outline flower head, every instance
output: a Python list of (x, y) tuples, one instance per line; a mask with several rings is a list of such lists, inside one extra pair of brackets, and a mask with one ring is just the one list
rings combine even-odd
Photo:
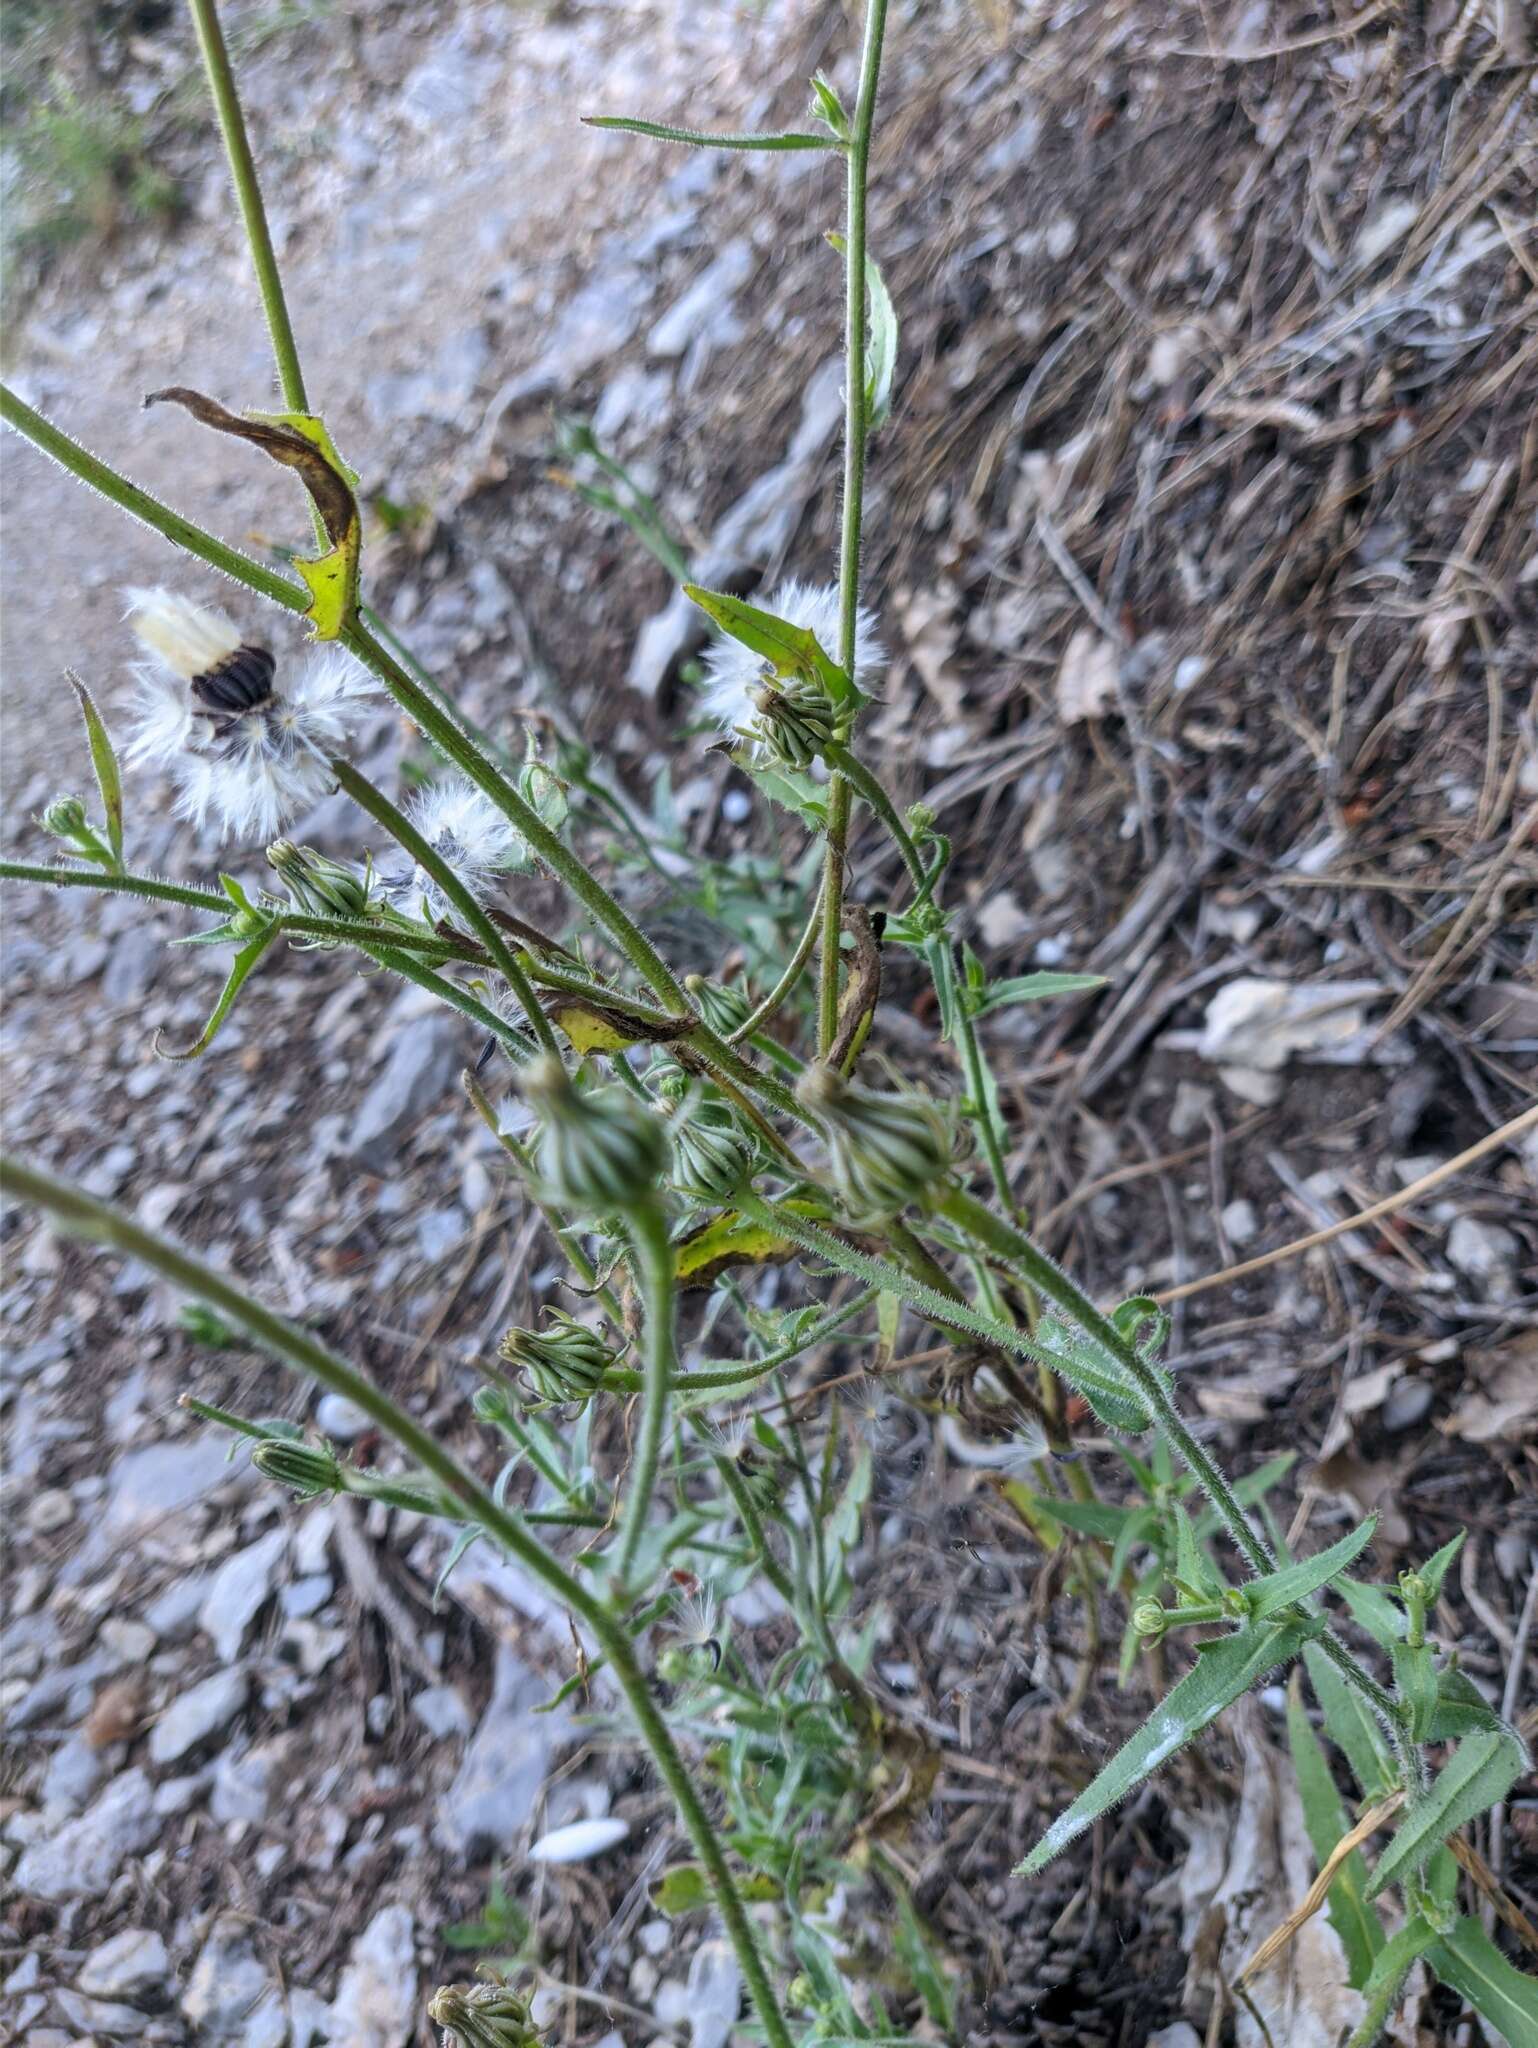
[(871, 1222), (892, 1217), (918, 1200), (949, 1170), (955, 1147), (955, 1134), (942, 1110), (931, 1098), (916, 1091), (880, 1094), (848, 1082), (826, 1065), (815, 1064), (806, 1068), (797, 1084), (797, 1098), (822, 1121), (828, 1150), (830, 1175), (855, 1222)]
[[(524, 839), (491, 800), (464, 776), (452, 776), (421, 791), (407, 807), (408, 821), (478, 902), (489, 896), (498, 875), (526, 869), (531, 859)], [(421, 913), (432, 923), (452, 917), (454, 910), (437, 882), (421, 867), (412, 863), (387, 878), (385, 893), (397, 908), (411, 914)]]
[(499, 1347), (499, 1357), (524, 1373), (541, 1403), (586, 1402), (600, 1390), (617, 1356), (596, 1332), (559, 1311), (547, 1310), (547, 1326), (542, 1332), (516, 1327), (506, 1332)]
[[(757, 708), (754, 694), (764, 684), (764, 664), (752, 651), (734, 640), (720, 639), (706, 654), (705, 710), (730, 735), (750, 728)], [(840, 651), (840, 605), (838, 588), (788, 581), (762, 602), (762, 608), (792, 625), (809, 629), (827, 654), (836, 662)], [(875, 671), (884, 663), (884, 652), (876, 636), (875, 616), (862, 606), (857, 615), (853, 682), (865, 692), (873, 687)]]
[(335, 646), (310, 650), (278, 687), (278, 665), (269, 650), (243, 641), (228, 617), (161, 588), (128, 591), (128, 622), (148, 657), (134, 671), (139, 686), (134, 729), (125, 752), (129, 762), (155, 764), (170, 774), (178, 789), (178, 810), (199, 825), (212, 813), (227, 837), (272, 839), (285, 822), (319, 802), (332, 786), (328, 759), (354, 737), (360, 704), (375, 687), (364, 671)]
[(626, 1210), (651, 1199), (667, 1165), (668, 1143), (662, 1122), (617, 1086), (580, 1093), (558, 1059), (544, 1054), (521, 1069), (520, 1087), (543, 1123), (534, 1152), (537, 1177), (555, 1201), (588, 1216)]
[(531, 2018), (527, 2001), (511, 1988), (491, 1966), (479, 1965), (477, 1973), (483, 1980), (475, 1985), (440, 1986), (427, 2006), (430, 2019), (443, 2031), (444, 2048), (538, 2048), (540, 2035)]

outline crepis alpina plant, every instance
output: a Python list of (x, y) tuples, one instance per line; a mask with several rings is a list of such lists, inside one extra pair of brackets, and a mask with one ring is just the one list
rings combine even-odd
[[(845, 381), (842, 522), (835, 578), (781, 587), (760, 604), (686, 585), (721, 636), (706, 660), (704, 705), (752, 779), (821, 849), (802, 928), (753, 987), (679, 976), (581, 853), (586, 761), (511, 760), (469, 726), (367, 605), (353, 477), (311, 409), (214, 0), (191, 0), (273, 346), (284, 410), (241, 415), (180, 386), (153, 396), (293, 470), (308, 492), (315, 542), (285, 573), (231, 549), (121, 477), (7, 390), (3, 417), (40, 449), (210, 569), (310, 625), (303, 654), (211, 606), (205, 579), (127, 596), (141, 655), (125, 760), (167, 774), (187, 819), (265, 857), (272, 884), (182, 885), (136, 871), (125, 858), (125, 786), (106, 720), (76, 677), (101, 812), (66, 794), (38, 821), (61, 849), (54, 864), (3, 863), (6, 877), (183, 905), (232, 963), (203, 1033), (175, 1057), (202, 1055), (272, 946), (328, 947), (410, 980), (478, 1025), (512, 1086), (469, 1075), (466, 1088), (566, 1257), (583, 1311), (510, 1332), (472, 1411), (505, 1452), (493, 1486), (347, 1361), (227, 1276), (78, 1189), (7, 1158), (2, 1187), (69, 1229), (135, 1256), (292, 1370), (354, 1402), (399, 1448), (399, 1472), (364, 1471), (296, 1427), (187, 1405), (252, 1443), (255, 1468), (300, 1498), (351, 1491), (452, 1525), (446, 1575), (471, 1541), (491, 1542), (565, 1605), (583, 1642), (583, 1664), (562, 1692), (601, 1679), (652, 1756), (694, 1850), (657, 1887), (664, 1911), (715, 1909), (767, 2043), (894, 2036), (882, 1996), (811, 1908), (839, 1882), (877, 1883), (892, 1893), (895, 1963), (931, 2034), (956, 2032), (955, 1988), (884, 1845), (923, 1809), (940, 1762), (926, 1734), (877, 1709), (865, 1682), (876, 1634), (849, 1612), (873, 1460), (752, 1391), (832, 1337), (874, 1347), (905, 1313), (956, 1339), (1041, 1482), (1034, 1509), (1100, 1546), (1104, 1587), (1131, 1595), (1123, 1677), (1146, 1645), (1202, 1636), (1147, 1721), (1048, 1828), (1021, 1868), (1033, 1874), (1251, 1689), (1287, 1665), (1307, 1674), (1324, 1726), (1371, 1810), (1353, 1829), (1294, 1674), (1289, 1729), (1306, 1815), (1361, 2008), (1352, 2048), (1378, 2039), (1409, 1969), (1423, 1961), (1513, 2041), (1538, 2042), (1538, 1998), (1457, 1899), (1450, 1836), (1503, 1799), (1527, 1760), (1521, 1739), (1427, 1632), (1456, 1541), (1386, 1590), (1348, 1576), (1375, 1533), (1369, 1519), (1314, 1556), (1294, 1559), (1255, 1511), (1279, 1470), (1232, 1485), (1184, 1420), (1159, 1356), (1168, 1321), (1148, 1298), (1101, 1309), (1020, 1228), (1008, 1175), (1008, 1134), (976, 1026), (991, 1009), (1094, 986), (1087, 976), (1029, 976), (996, 986), (951, 932), (942, 890), (951, 848), (923, 806), (901, 815), (859, 753), (860, 714), (881, 685), (883, 650), (859, 586), (865, 469), (897, 390), (898, 319), (865, 229), (887, 0), (867, 0), (853, 105), (819, 73), (806, 129), (716, 136), (634, 119), (593, 124), (679, 147), (825, 152), (842, 163)], [(926, 967), (961, 1086), (945, 1101), (861, 1072), (888, 949)], [(1110, 1430), (1152, 1447), (1128, 1461), (1147, 1497), (1124, 1509), (1095, 1501), (1041, 1455), (1061, 1382)], [(364, 723), (387, 704), (414, 723), (441, 769), (404, 810), (365, 777), (353, 758)], [(522, 2048), (535, 2034), (521, 1993), (493, 1979), (437, 1993), (431, 2015), (464, 2048)], [(846, 897), (849, 818), (858, 802), (894, 841), (905, 878), (879, 921)], [(765, 1675), (745, 1663), (727, 1621), (730, 1599), (751, 1582), (790, 1616), (789, 1646)], [(601, 943), (543, 934), (504, 907), (509, 880), (535, 867), (559, 883)], [(359, 859), (340, 862), (281, 835), (332, 789), (361, 812)], [(763, 1259), (797, 1260), (809, 1285), (790, 1309), (756, 1308), (741, 1283)], [(684, 1368), (678, 1338), (683, 1294), (701, 1335), (736, 1331), (729, 1355)], [(1368, 1662), (1348, 1647), (1331, 1600), (1376, 1644)], [(748, 1918), (746, 1893), (781, 1908), (774, 1926)], [(1375, 1827), (1390, 1830), (1370, 1875), (1360, 1852)]]

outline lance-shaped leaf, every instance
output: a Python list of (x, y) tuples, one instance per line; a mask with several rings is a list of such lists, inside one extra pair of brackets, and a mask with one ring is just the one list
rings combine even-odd
[(1377, 1956), (1363, 1992), (1365, 2002), (1363, 2016), (1350, 2037), (1348, 2048), (1371, 2048), (1379, 2039), (1394, 2009), (1404, 1982), (1415, 1963), (1436, 1941), (1436, 1931), (1427, 1920), (1417, 1915), (1387, 1941)]
[(1450, 1667), (1436, 1673), (1436, 1698), (1430, 1712), (1427, 1740), (1434, 1742), (1452, 1741), (1478, 1732), (1502, 1732), (1505, 1726), (1499, 1714), (1463, 1671)]
[(1153, 1425), (1144, 1397), (1118, 1358), (1098, 1339), (1052, 1316), (1043, 1316), (1035, 1335), (1035, 1344), (1069, 1386), (1084, 1397), (1100, 1421), (1108, 1427), (1131, 1434), (1142, 1434)]
[(1254, 1581), (1244, 1589), (1251, 1613), (1256, 1619), (1264, 1619), (1316, 1593), (1336, 1578), (1372, 1539), (1378, 1522), (1375, 1514), (1344, 1537), (1315, 1556), (1283, 1567)]
[(228, 1016), (246, 980), (281, 929), (279, 922), (275, 920), (266, 925), (244, 944), (234, 957), (221, 993), (199, 1037), (188, 1047), (180, 1051), (169, 1050), (163, 1047), (158, 1033), (154, 1045), (157, 1056), (174, 1063), (189, 1061), (201, 1055), (212, 1041)]
[(1295, 1655), (1303, 1637), (1297, 1625), (1272, 1623), (1246, 1627), (1200, 1647), (1196, 1665), (1171, 1690), (1153, 1714), (1047, 1832), (1018, 1869), (1020, 1875), (1032, 1876), (1207, 1726), (1230, 1704), (1278, 1665)]
[(1429, 1645), (1397, 1643), (1391, 1648), (1396, 1694), (1409, 1713), (1409, 1732), (1413, 1741), (1421, 1743), (1427, 1740), (1438, 1696), (1435, 1656)]
[[(1295, 1670), (1288, 1690), (1287, 1731), (1307, 1831), (1317, 1864), (1324, 1869), (1349, 1830), (1346, 1816), (1323, 1749), (1302, 1706), (1300, 1676)], [(1368, 1870), (1360, 1850), (1353, 1847), (1339, 1863), (1327, 1894), (1330, 1919), (1344, 1947), (1352, 1988), (1362, 1989), (1386, 1937), (1377, 1915), (1366, 1901)]]
[[(873, 433), (885, 425), (890, 417), (897, 359), (899, 326), (895, 308), (876, 259), (867, 250), (864, 263), (865, 280), (868, 303), (868, 319), (865, 358), (865, 400), (867, 429)], [(832, 248), (842, 256), (848, 247), (844, 235), (830, 230), (825, 237)]]
[(975, 1014), (981, 1016), (1004, 1007), (1093, 991), (1106, 985), (1107, 977), (1089, 974), (1042, 972), (1009, 978), (995, 983), (984, 992), (975, 1007)]
[(1407, 1631), (1407, 1619), (1401, 1607), (1380, 1587), (1342, 1577), (1336, 1589), (1356, 1622), (1383, 1647), (1391, 1650), (1396, 1643), (1402, 1641)]
[(836, 136), (793, 131), (765, 133), (718, 133), (691, 130), (629, 117), (589, 117), (582, 117), (582, 124), (594, 128), (634, 134), (661, 141), (695, 147), (745, 151), (793, 151), (838, 149), (842, 144)]
[[(781, 1263), (795, 1254), (798, 1248), (792, 1240), (743, 1217), (734, 1210), (723, 1213), (679, 1239), (673, 1247), (679, 1286), (692, 1289), (711, 1285), (721, 1272), (740, 1265)], [(819, 1219), (826, 1215), (825, 1209), (815, 1204), (792, 1201), (784, 1205), (787, 1210)]]
[(825, 651), (810, 628), (795, 625), (741, 599), (692, 584), (683, 585), (685, 593), (725, 633), (761, 657), (779, 678), (815, 677), (822, 681), (835, 702), (844, 702), (854, 696), (854, 686), (841, 667)]
[(186, 387), (168, 387), (148, 395), (143, 403), (174, 402), (211, 429), (251, 442), (278, 463), (295, 471), (305, 486), (328, 544), (326, 552), (314, 559), (296, 555), (293, 562), (311, 593), (307, 615), (319, 639), (336, 639), (356, 608), (362, 525), (355, 493), (356, 475), (345, 465), (320, 417), (306, 413), (236, 415), (216, 401)]
[(1462, 1918), (1426, 1955), (1438, 1978), (1450, 1985), (1504, 2038), (1510, 2048), (1538, 2048), (1538, 1979), (1517, 1969), (1505, 1958), (1475, 1918)]
[(820, 71), (812, 77), (811, 86), (819, 117), (824, 121), (833, 135), (841, 141), (847, 141), (850, 134), (849, 117), (835, 87), (825, 74)]
[(1369, 1889), (1369, 1898), (1416, 1868), (1457, 1828), (1500, 1802), (1528, 1763), (1524, 1748), (1513, 1732), (1505, 1730), (1497, 1733), (1479, 1733), (1460, 1742), (1425, 1794), (1408, 1804), (1389, 1846), (1378, 1860)]
[(109, 847), (116, 867), (121, 868), (123, 845), (123, 801), (121, 775), (110, 737), (87, 687), (74, 670), (65, 670), (66, 677), (77, 695), (84, 721), (93, 768), (103, 806)]
[(1375, 1716), (1356, 1690), (1348, 1684), (1328, 1657), (1314, 1645), (1307, 1645), (1302, 1654), (1313, 1692), (1323, 1712), (1325, 1731), (1346, 1756), (1361, 1791), (1369, 1800), (1377, 1801), (1401, 1782), (1391, 1751)]

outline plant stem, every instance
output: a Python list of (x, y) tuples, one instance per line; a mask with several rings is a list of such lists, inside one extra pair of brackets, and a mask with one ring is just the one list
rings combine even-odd
[(644, 1317), (644, 1381), (641, 1420), (623, 1518), (615, 1575), (621, 1597), (628, 1598), (635, 1559), (650, 1511), (676, 1371), (676, 1312), (674, 1260), (664, 1213), (658, 1204), (646, 1202), (631, 1212), (627, 1220), (634, 1256), (634, 1269)]
[(24, 881), (47, 886), (64, 886), (135, 895), (148, 899), (171, 902), (221, 915), (230, 915), (236, 906), (223, 894), (174, 883), (156, 877), (125, 873), (109, 873), (95, 869), (77, 869), (4, 860), (0, 862), (0, 880)]
[(233, 183), (265, 313), (281, 390), (287, 410), (304, 413), (310, 411), (303, 377), (249, 139), (227, 47), (214, 0), (189, 0)]
[(892, 837), (917, 890), (923, 890), (928, 879), (921, 857), (893, 801), (879, 780), (851, 750), (835, 741), (823, 748), (823, 756), (830, 769), (837, 771), (882, 822)]
[(794, 1615), (796, 1607), (796, 1593), (792, 1581), (770, 1549), (762, 1519), (751, 1497), (751, 1490), (731, 1458), (723, 1453), (714, 1453), (713, 1463), (735, 1506), (763, 1574)]
[(559, 1060), (560, 1049), (547, 1016), (528, 977), (511, 952), (498, 928), (456, 873), (381, 790), (343, 759), (334, 757), (329, 766), (341, 789), (392, 835), (417, 865), (422, 867), (481, 940), (522, 1009), (539, 1046)]
[(748, 1041), (775, 1015), (792, 992), (804, 969), (816, 943), (820, 925), (823, 884), (820, 880), (818, 892), (802, 934), (783, 973), (771, 991), (740, 1025), (727, 1035), (725, 1042), (733, 1046)]
[(303, 585), (283, 577), (221, 541), (126, 479), (36, 412), (6, 386), (0, 384), (0, 420), (13, 427), (66, 470), (185, 551), (252, 590), (291, 611), (301, 613), (308, 609), (312, 598)]
[(609, 1607), (530, 1535), (518, 1517), (498, 1504), (425, 1427), (358, 1371), (303, 1330), (271, 1311), (227, 1278), (118, 1212), (38, 1169), (0, 1154), (0, 1192), (42, 1208), (67, 1229), (130, 1255), (227, 1316), (281, 1363), (351, 1401), (393, 1438), (414, 1462), (462, 1504), (465, 1513), (587, 1625), (609, 1662), (641, 1733), (710, 1878), (719, 1910), (771, 2048), (792, 2048), (792, 2042), (718, 1836), (636, 1661), (628, 1633)]
[(498, 1041), (516, 1065), (522, 1065), (535, 1056), (536, 1049), (516, 1028), (454, 982), (438, 974), (383, 939), (375, 943), (358, 942), (358, 949), (386, 969), (414, 982), (468, 1018)]
[[(847, 675), (854, 676), (859, 600), (860, 555), (868, 420), (865, 385), (866, 325), (866, 210), (869, 160), (887, 11), (887, 0), (867, 0), (858, 94), (846, 151), (847, 181), (845, 243), (845, 418), (843, 503), (839, 580), (841, 614), (839, 661)], [(825, 1058), (836, 1036), (838, 1023), (843, 884), (849, 808), (849, 784), (843, 775), (834, 771), (828, 783), (828, 819), (822, 904), (822, 941), (819, 994), (819, 1052)]]

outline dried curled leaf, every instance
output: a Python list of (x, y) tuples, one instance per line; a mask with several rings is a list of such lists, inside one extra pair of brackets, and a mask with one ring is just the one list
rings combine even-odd
[(564, 992), (554, 992), (542, 998), (547, 1013), (578, 1053), (613, 1053), (641, 1043), (669, 1043), (685, 1037), (695, 1027), (693, 1017), (647, 1017), (625, 1007), (601, 1003), (593, 999)]
[(296, 556), (293, 563), (312, 595), (307, 614), (319, 639), (336, 639), (356, 607), (361, 539), (361, 522), (354, 487), (357, 478), (342, 460), (321, 418), (304, 412), (236, 415), (218, 402), (188, 387), (168, 387), (146, 395), (145, 406), (168, 401), (179, 405), (203, 425), (254, 444), (275, 461), (296, 471), (308, 492), (329, 546), (324, 554), (313, 558)]

